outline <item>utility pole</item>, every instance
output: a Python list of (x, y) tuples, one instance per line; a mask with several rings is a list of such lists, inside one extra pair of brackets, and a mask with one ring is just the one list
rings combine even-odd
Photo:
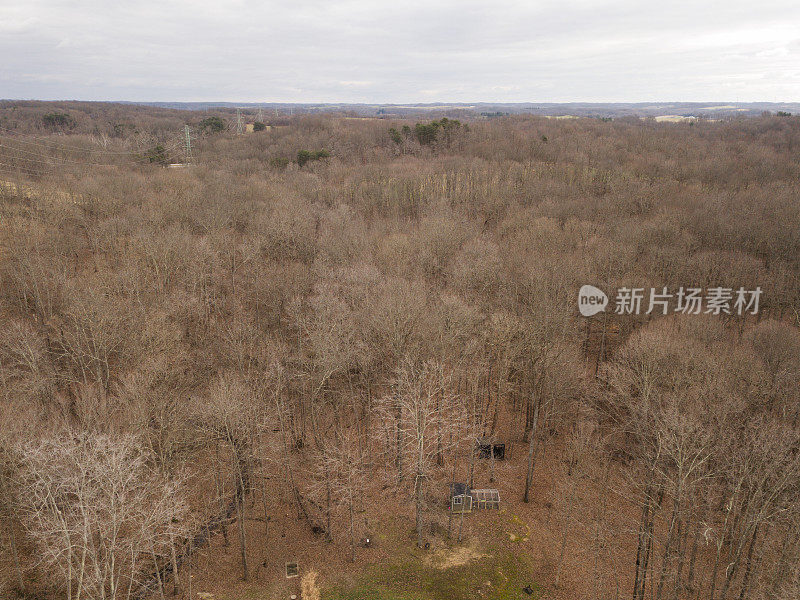
[(236, 128), (237, 135), (239, 135), (243, 134), (243, 119), (240, 108), (237, 108), (237, 130)]

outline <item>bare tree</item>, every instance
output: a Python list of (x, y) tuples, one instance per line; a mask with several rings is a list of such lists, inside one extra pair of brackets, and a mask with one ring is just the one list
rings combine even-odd
[(259, 413), (264, 408), (256, 403), (252, 388), (238, 377), (232, 374), (222, 374), (216, 380), (209, 391), (201, 416), (210, 439), (216, 443), (221, 442), (224, 446), (229, 458), (229, 471), (233, 481), (233, 502), (235, 506), (239, 537), (239, 546), (243, 580), (247, 581), (249, 576), (244, 508), (246, 495), (250, 490), (252, 471), (255, 457), (254, 444), (258, 425), (261, 421)]
[[(0, 519), (4, 524), (3, 531), (8, 540), (14, 571), (14, 581), (19, 593), (25, 593), (25, 583), (21, 561), (20, 545), (17, 536), (18, 517), (15, 504), (15, 479), (20, 465), (14, 447), (25, 430), (32, 430), (34, 421), (25, 406), (18, 401), (14, 401), (4, 397), (1, 401), (10, 415), (15, 415), (0, 422)], [(7, 394), (9, 388), (4, 386), (4, 390)]]
[(571, 361), (566, 358), (567, 352), (563, 339), (542, 334), (531, 342), (533, 346), (526, 369), (530, 369), (530, 375), (533, 379), (533, 384), (530, 388), (526, 410), (526, 432), (529, 437), (526, 476), (523, 497), (524, 503), (529, 501), (534, 472), (542, 421), (553, 408), (556, 401), (568, 402), (574, 390), (569, 389)]
[[(416, 282), (395, 278), (382, 283), (370, 299), (374, 306), (370, 312), (369, 319), (372, 331), (370, 340), (378, 349), (378, 355), (385, 372), (390, 373), (405, 357), (418, 355), (427, 294), (423, 286)], [(402, 420), (402, 403), (398, 397), (394, 408), (395, 414), (392, 420), (395, 426), (395, 464), (398, 480), (405, 476), (404, 463), (406, 442), (403, 438), (404, 431), (400, 424)]]
[(566, 505), (564, 510), (564, 514), (559, 555), (556, 565), (556, 572), (554, 584), (558, 588), (560, 580), (569, 533), (573, 523), (577, 489), (582, 479), (586, 478), (586, 466), (584, 462), (591, 445), (591, 424), (585, 420), (578, 420), (571, 429), (567, 443), (567, 449), (561, 465), (563, 472), (565, 489), (563, 494), (558, 494), (564, 497)]
[[(753, 561), (755, 547), (769, 526), (795, 502), (800, 476), (800, 458), (794, 450), (800, 442), (800, 436), (794, 427), (765, 420), (758, 420), (750, 424), (749, 431), (741, 441), (738, 451), (729, 453), (727, 462), (740, 493), (731, 496), (730, 510), (736, 514), (728, 529), (729, 549), (730, 555), (719, 597), (727, 600), (729, 590), (740, 571), (745, 569), (741, 585), (742, 595), (747, 596), (757, 564)], [(716, 582), (713, 578), (709, 597), (713, 600)]]
[(425, 493), (431, 478), (437, 468), (437, 456), (440, 450), (437, 444), (438, 432), (443, 430), (442, 441), (447, 451), (455, 442), (455, 432), (459, 431), (459, 422), (463, 418), (450, 387), (450, 379), (441, 363), (427, 361), (421, 364), (406, 359), (400, 366), (394, 383), (395, 391), (381, 400), (378, 408), (384, 421), (392, 424), (397, 430), (402, 432), (402, 453), (413, 469), (413, 495), (415, 506), (415, 517), (418, 547), (424, 545), (423, 523), (426, 508)]
[(356, 541), (359, 534), (357, 515), (363, 505), (363, 497), (368, 487), (368, 475), (362, 449), (360, 445), (357, 432), (349, 429), (336, 436), (336, 440), (318, 457), (322, 474), (314, 487), (317, 496), (330, 496), (332, 505), (345, 513), (347, 535), (350, 551), (350, 560), (354, 562)]
[(633, 460), (628, 474), (631, 484), (630, 488), (641, 507), (642, 515), (639, 527), (633, 591), (634, 600), (644, 600), (649, 566), (655, 565), (654, 548), (655, 515), (662, 505), (665, 494), (672, 494), (673, 506), (669, 522), (661, 573), (656, 594), (660, 598), (665, 583), (667, 565), (672, 559), (679, 518), (683, 513), (683, 502), (695, 483), (705, 476), (704, 466), (709, 462), (712, 445), (709, 422), (701, 417), (703, 412), (696, 396), (703, 391), (697, 382), (704, 374), (695, 364), (699, 360), (694, 347), (684, 339), (674, 339), (672, 334), (662, 328), (658, 331), (645, 331), (636, 335), (601, 374), (613, 400), (604, 402), (601, 408), (620, 428), (626, 439), (625, 450)]
[(104, 435), (71, 435), (67, 434), (19, 446), (17, 451), (21, 465), (17, 480), (17, 500), (26, 530), (39, 547), (42, 564), (61, 575), (63, 588), (70, 600), (86, 596), (107, 600), (127, 599), (147, 578), (148, 571), (160, 571), (158, 556), (167, 552), (177, 524), (185, 518), (187, 509), (182, 497), (182, 478), (174, 476), (168, 480), (148, 466), (148, 457), (141, 452), (138, 440), (133, 435), (114, 439)]

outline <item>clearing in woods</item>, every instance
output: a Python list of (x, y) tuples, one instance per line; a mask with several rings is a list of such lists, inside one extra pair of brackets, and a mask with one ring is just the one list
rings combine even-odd
[(433, 564), (428, 561), (414, 558), (386, 565), (370, 565), (354, 580), (337, 582), (324, 589), (323, 600), (470, 600), (478, 598), (498, 600), (519, 600), (543, 597), (542, 588), (528, 578), (530, 566), (526, 556), (507, 551), (495, 552), (490, 555), (480, 554), (473, 547), (443, 549), (439, 556), (440, 562)]

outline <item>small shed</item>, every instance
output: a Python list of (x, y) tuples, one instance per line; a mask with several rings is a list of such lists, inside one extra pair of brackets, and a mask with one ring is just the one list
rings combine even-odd
[(506, 444), (487, 438), (478, 438), (476, 441), (477, 454), (479, 459), (506, 460)]
[(449, 508), (454, 513), (469, 513), (475, 510), (488, 510), (500, 508), (500, 497), (498, 489), (470, 489), (468, 485), (464, 483), (453, 483), (450, 485)]
[(451, 483), (450, 488), (449, 505), (452, 512), (457, 514), (462, 513), (471, 513), (473, 500), (471, 495), (469, 486), (465, 483)]

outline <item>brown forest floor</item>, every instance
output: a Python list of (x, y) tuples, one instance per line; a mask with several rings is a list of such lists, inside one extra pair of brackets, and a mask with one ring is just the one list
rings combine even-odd
[[(366, 516), (374, 533), (371, 548), (357, 547), (355, 563), (349, 561), (349, 548), (346, 538), (327, 543), (322, 536), (313, 534), (305, 521), (298, 520), (294, 507), (281, 502), (279, 493), (269, 500), (270, 523), (264, 529), (262, 500), (258, 491), (248, 499), (248, 553), (251, 569), (250, 582), (242, 583), (236, 524), (229, 527), (227, 547), (221, 534), (215, 535), (210, 546), (199, 550), (194, 561), (192, 592), (209, 593), (220, 600), (236, 600), (240, 598), (286, 598), (299, 593), (300, 579), (285, 579), (284, 570), (286, 561), (298, 561), (302, 573), (318, 572), (317, 582), (324, 590), (358, 581), (365, 572), (401, 562), (410, 567), (431, 565), (443, 570), (492, 557), (517, 557), (524, 560), (525, 570), (518, 577), (520, 582), (535, 583), (543, 589), (541, 598), (563, 599), (615, 598), (618, 584), (620, 596), (627, 595), (632, 584), (628, 577), (635, 555), (636, 509), (628, 502), (622, 502), (611, 489), (622, 485), (611, 477), (607, 490), (587, 479), (578, 481), (558, 588), (554, 584), (567, 506), (564, 490), (559, 489), (560, 438), (551, 439), (544, 455), (538, 458), (531, 502), (522, 502), (526, 458), (523, 443), (518, 441), (511, 459), (497, 465), (495, 482), (490, 484), (486, 462), (476, 468), (475, 487), (497, 487), (503, 500), (501, 511), (474, 512), (464, 518), (463, 544), (446, 540), (447, 509), (432, 506), (427, 517), (443, 525), (437, 535), (432, 535), (430, 551), (418, 552), (415, 545), (413, 508), (405, 499), (386, 493), (380, 506), (369, 508)], [(597, 530), (592, 519), (604, 493), (608, 494), (605, 532), (616, 532), (601, 547), (600, 569), (615, 564), (617, 573), (596, 571)], [(446, 501), (446, 483), (441, 490), (442, 506)], [(454, 517), (453, 538), (458, 527), (458, 517)], [(427, 597), (406, 589), (414, 597)]]

